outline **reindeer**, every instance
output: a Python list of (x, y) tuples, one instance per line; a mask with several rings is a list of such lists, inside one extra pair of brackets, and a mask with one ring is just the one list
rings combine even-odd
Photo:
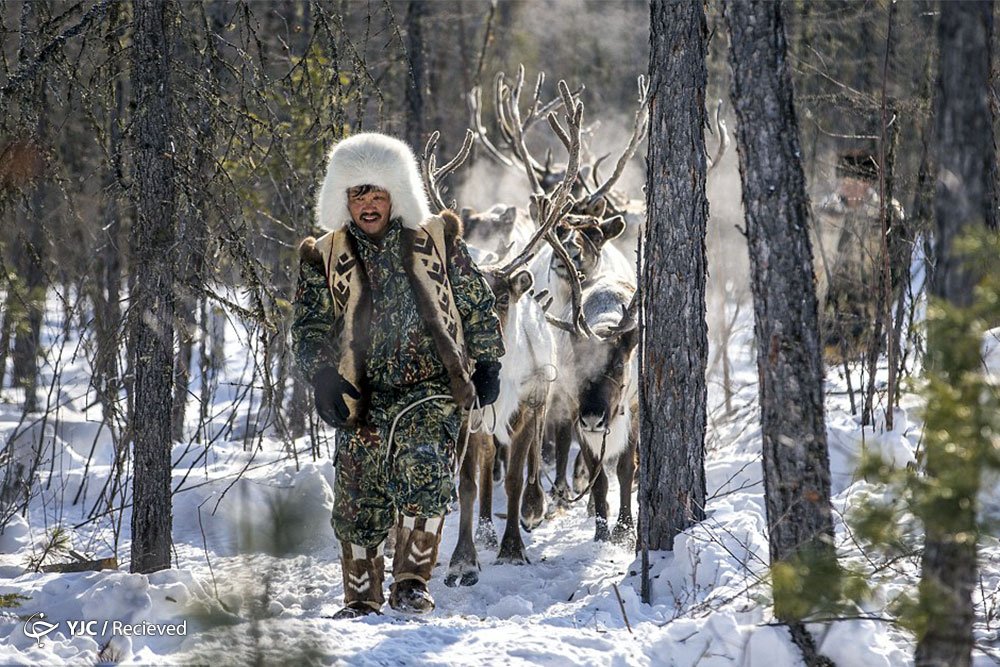
[[(465, 424), (471, 435), (461, 457), (459, 493), (461, 513), (459, 537), (445, 581), (447, 585), (474, 585), (478, 580), (479, 563), (472, 531), (473, 505), (476, 493), (476, 469), (481, 466), (479, 539), (496, 541), (496, 534), (492, 524), (492, 477), (487, 471), (486, 461), (492, 460), (494, 439), (509, 446), (505, 485), (508, 501), (506, 525), (496, 561), (519, 564), (528, 562), (520, 530), (522, 525), (528, 530), (537, 526), (544, 516), (545, 498), (541, 483), (541, 439), (555, 367), (555, 352), (551, 330), (545, 322), (544, 313), (534, 299), (525, 296), (533, 286), (531, 271), (519, 268), (532, 256), (534, 246), (543, 239), (554, 245), (568, 266), (571, 261), (552, 230), (569, 209), (571, 185), (576, 173), (582, 105), (573, 100), (565, 83), (560, 81), (560, 92), (567, 110), (568, 130), (564, 130), (554, 115), (548, 121), (560, 130), (570, 152), (570, 164), (564, 179), (551, 194), (538, 191), (532, 196), (531, 211), (537, 228), (520, 252), (502, 266), (483, 267), (482, 271), (496, 297), (495, 310), (501, 322), (507, 352), (502, 359), (500, 395), (492, 410), (487, 410), (480, 423)], [(437, 137), (435, 133), (425, 147), (423, 165), (425, 185), (434, 203), (444, 207), (437, 180), (457, 166), (455, 159), (439, 170), (435, 166), (433, 151)], [(512, 104), (517, 105), (517, 96), (514, 92)]]
[[(596, 277), (584, 290), (582, 296), (582, 312), (592, 335), (581, 335), (566, 319), (548, 318), (568, 339), (569, 354), (560, 357), (559, 374), (564, 380), (559, 386), (568, 388), (565, 394), (569, 414), (564, 419), (575, 432), (580, 446), (580, 475), (590, 477), (580, 496), (590, 490), (595, 512), (595, 540), (616, 542), (634, 548), (635, 534), (631, 510), (631, 495), (637, 464), (638, 410), (638, 371), (635, 350), (638, 342), (636, 286), (634, 280), (608, 272)], [(613, 534), (608, 528), (608, 481), (605, 467), (616, 464), (620, 496), (618, 519)], [(559, 472), (564, 473), (570, 433), (562, 431), (557, 444), (563, 467)], [(563, 316), (573, 315), (572, 309), (567, 308)]]
[[(635, 442), (632, 418), (620, 419), (623, 405), (633, 415), (630, 396), (621, 397), (621, 388), (601, 389), (600, 376), (625, 377), (620, 361), (633, 355), (635, 334), (608, 333), (622, 322), (609, 322), (600, 309), (613, 302), (608, 296), (625, 294), (622, 310), (635, 290), (635, 267), (609, 242), (625, 232), (625, 218), (608, 212), (612, 189), (646, 131), (648, 89), (643, 78), (639, 80), (639, 104), (630, 141), (620, 157), (610, 178), (598, 185), (596, 173), (599, 160), (589, 172), (596, 188), (588, 188), (587, 178), (581, 178), (579, 145), (573, 146), (549, 113), (550, 125), (571, 154), (566, 172), (574, 172), (570, 187), (572, 196), (551, 235), (550, 248), (543, 248), (530, 264), (537, 287), (549, 291), (550, 309), (570, 318), (559, 322), (571, 338), (567, 345), (556, 346), (569, 357), (560, 361), (559, 393), (550, 415), (557, 442), (557, 498), (568, 499), (565, 471), (573, 428), (577, 430), (581, 445), (586, 442), (592, 425), (580, 420), (593, 417), (590, 412), (581, 413), (579, 405), (606, 406), (607, 422), (615, 427), (601, 438), (605, 450), (610, 436), (611, 453), (596, 451), (585, 456), (594, 472), (592, 484), (599, 509), (598, 539), (608, 539), (606, 495), (608, 482), (603, 472), (604, 459), (620, 461), (625, 499), (616, 535), (631, 534), (630, 495), (635, 466)], [(488, 154), (498, 160), (524, 169), (534, 193), (532, 213), (539, 194), (546, 192), (552, 159), (546, 159), (544, 168), (526, 149), (525, 133), (554, 103), (541, 104), (539, 93), (544, 76), (539, 75), (527, 112), (522, 115), (518, 101), (524, 78), (523, 66), (511, 86), (502, 74), (497, 77), (495, 88), (497, 115), (502, 138), (512, 153), (508, 158), (491, 143), (482, 126), (478, 90), (471, 95), (475, 128)], [(581, 353), (589, 360), (603, 359), (611, 365), (601, 371), (595, 366), (577, 369), (575, 353)], [(563, 86), (561, 90), (564, 108), (582, 107)], [(583, 394), (569, 387), (568, 378), (575, 377), (581, 369)], [(600, 328), (599, 334), (591, 330), (591, 324)], [(565, 184), (569, 177), (565, 175), (560, 183)]]
[[(545, 513), (545, 496), (541, 481), (541, 452), (542, 434), (555, 374), (555, 347), (553, 337), (541, 308), (529, 294), (532, 283), (531, 273), (525, 269), (514, 270), (510, 267), (486, 267), (483, 272), (496, 296), (496, 311), (501, 321), (506, 353), (502, 359), (500, 395), (492, 410), (486, 409), (479, 432), (470, 435), (470, 448), (460, 472), (461, 524), (459, 538), (445, 581), (449, 585), (472, 585), (478, 578), (478, 562), (474, 542), (496, 549), (497, 536), (492, 520), (493, 463), (496, 443), (505, 445), (508, 453), (504, 485), (507, 497), (507, 514), (504, 534), (499, 543), (497, 563), (528, 564), (520, 528), (531, 531), (543, 520)], [(479, 468), (479, 518), (474, 541), (472, 534), (472, 506), (476, 491), (476, 464)]]
[[(631, 523), (630, 502), (635, 466), (633, 424), (624, 414), (634, 414), (631, 394), (623, 396), (607, 383), (607, 378), (620, 378), (622, 360), (633, 352), (635, 341), (632, 334), (605, 341), (608, 328), (619, 323), (608, 320), (621, 315), (621, 311), (606, 312), (610, 296), (616, 294), (627, 303), (636, 286), (635, 271), (622, 254), (610, 242), (624, 231), (624, 222), (617, 216), (610, 221), (577, 220), (577, 224), (563, 227), (560, 238), (572, 261), (572, 272), (554, 255), (540, 253), (531, 264), (532, 270), (545, 275), (551, 300), (547, 310), (573, 317), (571, 277), (575, 273), (581, 284), (582, 322), (576, 327), (553, 319), (554, 324), (564, 330), (558, 349), (569, 352), (559, 357), (559, 377), (577, 377), (577, 385), (561, 381), (548, 417), (546, 442), (554, 447), (555, 477), (551, 492), (554, 502), (561, 506), (569, 504), (571, 494), (566, 472), (572, 438), (575, 431), (581, 450), (574, 467), (574, 492), (581, 493), (589, 475), (596, 474), (593, 500), (599, 501), (607, 496), (607, 477), (595, 465), (595, 457), (601, 458), (597, 451), (591, 451), (585, 446), (595, 429), (608, 428), (611, 447), (604, 457), (606, 461), (619, 460), (622, 501), (616, 540), (626, 540)], [(607, 503), (594, 509), (599, 518), (597, 539), (607, 539)], [(605, 424), (596, 423), (602, 405), (604, 414), (610, 415)], [(638, 376), (634, 370), (628, 377)]]

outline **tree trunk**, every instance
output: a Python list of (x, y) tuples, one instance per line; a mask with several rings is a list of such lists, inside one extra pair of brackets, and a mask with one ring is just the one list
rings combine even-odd
[[(830, 494), (830, 471), (824, 418), (822, 361), (809, 229), (810, 222), (783, 23), (778, 2), (725, 2), (724, 12), (731, 39), (732, 96), (737, 118), (737, 141), (750, 259), (762, 431), (765, 498), (772, 567), (781, 562), (804, 566), (798, 572), (818, 575), (835, 562)], [(799, 620), (790, 609), (802, 600), (783, 599), (775, 586), (775, 615), (787, 621)]]
[[(3, 300), (2, 308), (0, 308), (0, 388), (4, 387), (4, 381), (8, 356), (10, 347), (11, 333), (13, 326), (14, 315), (16, 286), (12, 280), (6, 280), (6, 294)], [(6, 274), (6, 262), (4, 262), (3, 270)]]
[[(120, 382), (118, 367), (118, 354), (122, 319), (120, 303), (121, 273), (122, 212), (118, 196), (120, 189), (119, 181), (123, 152), (122, 121), (124, 117), (124, 92), (121, 77), (113, 76), (109, 69), (107, 134), (108, 138), (108, 151), (111, 161), (102, 174), (103, 209), (102, 214), (102, 233), (98, 254), (101, 258), (101, 265), (96, 271), (97, 279), (94, 287), (95, 329), (97, 348), (95, 356), (94, 384), (107, 416), (116, 411)], [(112, 4), (109, 8), (107, 50), (109, 57), (122, 49), (118, 32), (122, 22), (123, 6)]]
[[(939, 374), (957, 393), (954, 399), (969, 410), (968, 425), (955, 425), (956, 414), (930, 401), (925, 425), (929, 436), (924, 459), (928, 485), (952, 487), (954, 493), (933, 495), (924, 517), (926, 535), (920, 588), (921, 606), (928, 614), (926, 632), (918, 638), (915, 661), (918, 666), (970, 665), (974, 611), (971, 594), (978, 578), (976, 540), (976, 497), (979, 486), (979, 469), (967, 454), (990, 446), (980, 442), (983, 431), (975, 426), (978, 388), (971, 392), (963, 390), (971, 384), (962, 378), (979, 371), (979, 339), (937, 325), (932, 319), (928, 332), (928, 366), (932, 374)], [(960, 309), (971, 305), (978, 276), (973, 267), (965, 263), (953, 245), (958, 236), (987, 224), (992, 203), (991, 167), (994, 159), (989, 101), (993, 3), (942, 3), (938, 31), (940, 61), (937, 88), (934, 151), (937, 163), (935, 210), (936, 225), (936, 266), (930, 287), (932, 296)], [(956, 472), (961, 475), (960, 485), (954, 485)], [(938, 433), (952, 435), (940, 439)]]
[(651, 2), (650, 109), (650, 133), (648, 157), (648, 218), (643, 237), (641, 290), (644, 319), (640, 389), (640, 541), (651, 550), (672, 549), (675, 535), (704, 517), (705, 498), (704, 443), (706, 424), (706, 374), (708, 351), (706, 313), (706, 263), (705, 242), (708, 207), (706, 195), (705, 106), (707, 26), (702, 3), (696, 0), (678, 3), (655, 0)]
[[(19, 299), (25, 321), (14, 323), (14, 342), (12, 354), (12, 386), (23, 388), (25, 393), (24, 410), (31, 413), (37, 410), (38, 359), (41, 327), (45, 307), (46, 293), (44, 262), (47, 254), (45, 233), (42, 221), (46, 196), (42, 180), (45, 171), (43, 166), (26, 185), (26, 196), (20, 207), (16, 225), (24, 247), (16, 256), (18, 276), (21, 281)], [(29, 151), (37, 155), (40, 165), (44, 165), (48, 158), (44, 147), (46, 116), (41, 112), (44, 105), (44, 84), (41, 75), (35, 74), (23, 87), (19, 127)], [(39, 27), (43, 19), (37, 15), (39, 3), (25, 2), (21, 5), (19, 63), (29, 63), (37, 59)]]
[(415, 152), (422, 151), (425, 139), (425, 123), (428, 77), (423, 29), (423, 24), (428, 12), (427, 0), (410, 0), (406, 19), (407, 35), (407, 49), (410, 67), (406, 90), (406, 139)]
[(135, 21), (132, 54), (132, 85), (136, 101), (134, 122), (135, 170), (133, 189), (136, 198), (137, 216), (131, 238), (132, 276), (130, 333), (134, 340), (134, 459), (131, 572), (146, 573), (170, 567), (171, 537), (171, 409), (173, 369), (175, 225), (176, 214), (174, 148), (171, 141), (171, 83), (170, 4), (152, 0), (137, 0), (134, 4)]

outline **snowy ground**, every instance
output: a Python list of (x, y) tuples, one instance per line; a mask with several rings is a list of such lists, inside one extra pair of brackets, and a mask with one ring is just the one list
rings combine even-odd
[[(306, 437), (296, 443), (298, 466), (280, 441), (238, 426), (252, 421), (254, 407), (238, 402), (238, 378), (246, 377), (248, 340), (234, 329), (227, 342), (229, 365), (216, 393), (208, 433), (216, 438), (211, 446), (179, 444), (175, 449), (174, 512), (175, 568), (148, 576), (127, 574), (130, 510), (85, 523), (115, 458), (112, 443), (86, 390), (86, 354), (72, 355), (78, 341), (60, 339), (58, 321), (51, 321), (49, 343), (67, 349), (61, 364), (62, 388), (44, 424), (20, 423), (19, 398), (8, 389), (0, 406), (0, 436), (22, 454), (41, 441), (47, 450), (37, 476), (44, 491), (32, 501), (28, 515), (12, 517), (0, 539), (0, 594), (21, 594), (20, 604), (0, 611), (0, 663), (167, 663), (403, 665), (647, 665), (772, 667), (802, 663), (784, 628), (772, 623), (766, 577), (767, 552), (756, 406), (756, 376), (746, 315), (732, 341), (734, 397), (732, 415), (715, 408), (710, 419), (707, 470), (709, 494), (708, 519), (677, 538), (674, 553), (652, 553), (653, 604), (640, 602), (636, 559), (616, 546), (593, 543), (593, 524), (582, 503), (526, 536), (530, 566), (493, 565), (494, 552), (480, 550), (483, 567), (477, 586), (451, 589), (443, 585), (443, 572), (457, 536), (457, 513), (449, 516), (432, 590), (439, 607), (431, 616), (415, 619), (394, 614), (339, 623), (322, 617), (338, 609), (343, 594), (337, 548), (328, 520), (332, 499), (333, 468), (325, 455), (314, 460)], [(915, 399), (909, 398), (897, 416), (896, 431), (875, 436), (849, 414), (843, 379), (829, 372), (828, 424), (836, 508), (842, 515), (865, 491), (879, 492), (853, 473), (861, 447), (876, 448), (899, 466), (911, 460), (919, 437)], [(912, 640), (889, 622), (865, 619), (813, 625), (821, 650), (839, 665), (903, 665), (911, 663)], [(73, 549), (90, 557), (118, 556), (121, 570), (67, 574), (25, 572), (54, 526), (70, 528)], [(914, 583), (918, 562), (903, 560), (886, 567), (865, 559), (841, 522), (837, 542), (846, 561), (868, 567), (877, 595), (859, 615), (883, 616), (887, 603)], [(997, 635), (989, 624), (1000, 571), (1000, 546), (991, 538), (983, 547), (984, 571), (980, 597), (986, 600), (986, 622), (977, 634), (986, 651)], [(181, 636), (155, 636), (146, 624), (114, 634), (115, 623), (171, 624)], [(709, 390), (713, 406), (722, 403), (716, 375)], [(986, 653), (977, 652), (976, 665), (995, 664)], [(71, 621), (91, 621), (92, 637)], [(36, 621), (58, 625), (44, 636), (28, 637), (47, 628)], [(115, 521), (122, 531), (115, 550)], [(73, 502), (86, 478), (86, 492)]]

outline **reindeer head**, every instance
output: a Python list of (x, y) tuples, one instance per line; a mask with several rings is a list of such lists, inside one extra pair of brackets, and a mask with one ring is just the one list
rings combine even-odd
[[(631, 380), (631, 363), (639, 338), (636, 322), (637, 301), (634, 297), (634, 287), (616, 281), (602, 280), (583, 292), (583, 311), (593, 335), (585, 336), (570, 332), (576, 376), (576, 397), (579, 408), (577, 426), (584, 433), (604, 433), (617, 415), (623, 412), (625, 405), (625, 389)], [(569, 332), (570, 326), (561, 327)], [(631, 299), (629, 306), (624, 305)]]
[(623, 411), (625, 389), (629, 382), (630, 365), (638, 340), (638, 332), (633, 330), (603, 337), (601, 331), (595, 331), (595, 337), (581, 338), (574, 344), (574, 355), (587, 361), (588, 372), (579, 378), (578, 402), (579, 406), (578, 427), (585, 432), (602, 433), (608, 428), (613, 417)]
[(530, 290), (533, 284), (532, 274), (526, 269), (520, 269), (509, 275), (496, 268), (484, 268), (483, 274), (495, 297), (494, 310), (500, 322), (501, 330), (505, 327), (510, 309), (525, 294)]
[[(605, 220), (589, 216), (576, 216), (570, 215), (556, 226), (556, 233), (559, 240), (565, 248), (574, 267), (584, 283), (596, 275), (600, 268), (601, 252), (606, 243), (618, 237), (624, 232), (626, 227), (624, 219), (617, 215)], [(553, 254), (549, 268), (562, 280), (568, 280), (569, 276), (563, 263), (557, 254)]]
[(502, 204), (497, 204), (486, 211), (479, 212), (464, 206), (460, 213), (463, 224), (464, 238), (468, 244), (493, 254), (498, 258), (504, 258), (515, 244), (515, 235), (522, 228), (531, 228), (532, 222), (515, 207)]

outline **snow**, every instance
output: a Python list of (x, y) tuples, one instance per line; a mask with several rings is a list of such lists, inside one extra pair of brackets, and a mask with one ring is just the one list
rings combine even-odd
[[(114, 441), (87, 389), (87, 360), (66, 354), (61, 368), (64, 404), (48, 409), (45, 421), (22, 420), (15, 393), (5, 389), (0, 404), (0, 437), (12, 443), (14, 455), (27, 457), (40, 440), (46, 449), (27, 515), (10, 517), (0, 538), (0, 594), (18, 593), (29, 598), (0, 614), (0, 663), (242, 664), (256, 660), (265, 663), (361, 665), (646, 665), (772, 667), (802, 664), (785, 628), (773, 622), (766, 576), (768, 558), (750, 315), (746, 308), (732, 348), (734, 389), (732, 414), (722, 415), (719, 382), (710, 383), (710, 418), (706, 474), (709, 492), (707, 519), (677, 537), (673, 552), (651, 552), (652, 603), (641, 602), (638, 559), (615, 545), (593, 542), (593, 521), (582, 502), (525, 535), (530, 565), (495, 565), (496, 552), (481, 548), (482, 572), (477, 586), (447, 588), (442, 578), (457, 537), (457, 511), (449, 516), (431, 589), (439, 607), (428, 617), (412, 618), (388, 610), (381, 616), (343, 622), (323, 618), (339, 608), (343, 594), (338, 549), (329, 522), (334, 474), (327, 440), (314, 449), (307, 437), (286, 444), (269, 428), (246, 428), (257, 416), (260, 395), (241, 400), (252, 367), (250, 337), (234, 319), (227, 334), (227, 364), (210, 410), (209, 445), (180, 443), (174, 447), (174, 569), (148, 575), (128, 574), (130, 493), (113, 500), (125, 510), (87, 520), (114, 468)], [(878, 452), (896, 468), (911, 464), (920, 435), (919, 399), (906, 395), (892, 431), (862, 426), (848, 408), (844, 381), (832, 368), (828, 380), (827, 420), (838, 527), (837, 546), (844, 562), (868, 568), (876, 596), (857, 614), (872, 616), (810, 625), (822, 651), (841, 665), (912, 665), (913, 637), (882, 619), (887, 605), (915, 584), (920, 564), (913, 557), (874, 571), (840, 518), (867, 495), (883, 492), (855, 474), (861, 451)], [(70, 529), (72, 548), (91, 557), (118, 556), (121, 570), (64, 574), (26, 572), (26, 565), (55, 525)], [(1000, 543), (983, 539), (983, 582), (976, 603), (991, 606), (1000, 582)], [(170, 624), (183, 635), (111, 634), (112, 623)], [(58, 628), (38, 639), (25, 635), (26, 621), (39, 611)], [(67, 621), (98, 620), (96, 636), (72, 635)], [(47, 344), (75, 347), (80, 341), (60, 339), (57, 321), (47, 328)], [(977, 638), (987, 650), (996, 640), (996, 629), (977, 626)], [(1000, 369), (1000, 345), (987, 341), (986, 357)], [(988, 654), (977, 651), (975, 665), (993, 664)], [(614, 517), (618, 495), (614, 488), (608, 495)], [(505, 503), (502, 486), (496, 489), (498, 511)], [(197, 410), (189, 409), (193, 433)]]

